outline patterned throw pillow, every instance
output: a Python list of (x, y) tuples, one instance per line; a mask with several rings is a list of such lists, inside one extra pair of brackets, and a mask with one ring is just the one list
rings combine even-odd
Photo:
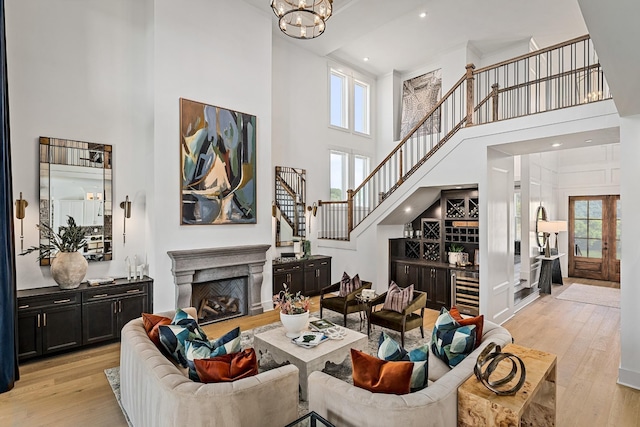
[(188, 340), (206, 340), (207, 338), (205, 333), (198, 325), (196, 320), (187, 313), (180, 309), (178, 309), (170, 325), (164, 325), (159, 327), (159, 335), (161, 344), (170, 355), (183, 367), (188, 367), (185, 353), (185, 342)]
[(382, 393), (402, 395), (410, 393), (410, 384), (413, 367), (413, 363), (402, 361), (385, 361), (352, 348), (351, 353), (353, 377), (353, 382), (355, 386), (368, 390), (374, 393)]
[(185, 343), (185, 353), (187, 362), (189, 369), (189, 376), (193, 381), (198, 381), (198, 379), (194, 365), (194, 361), (198, 359), (207, 359), (238, 352), (241, 350), (241, 345), (240, 328), (237, 327), (217, 339), (208, 341), (196, 340), (187, 340)]
[(148, 313), (142, 313), (143, 325), (147, 334), (151, 340), (158, 348), (163, 348), (160, 342), (159, 331), (159, 327), (165, 325), (170, 325), (172, 320), (166, 317)]
[(484, 314), (476, 317), (463, 318), (456, 307), (452, 306), (449, 312), (452, 317), (462, 326), (472, 325), (476, 325), (475, 333), (476, 331), (475, 345), (475, 349), (480, 345), (482, 341), (484, 320)]
[(387, 310), (392, 310), (401, 313), (409, 304), (412, 299), (413, 299), (414, 285), (412, 284), (406, 288), (401, 288), (393, 281), (392, 281), (387, 292), (383, 308)]
[(447, 310), (443, 307), (433, 329), (431, 341), (431, 349), (434, 354), (452, 368), (461, 362), (468, 355), (475, 349), (475, 325), (462, 326), (451, 316)]
[(208, 359), (198, 359), (194, 360), (196, 374), (198, 382), (207, 383), (230, 382), (256, 375), (258, 371), (257, 357), (253, 348), (249, 348), (237, 353), (227, 354)]
[(384, 360), (391, 361), (408, 361), (413, 362), (413, 367), (410, 384), (411, 392), (418, 391), (428, 386), (428, 365), (429, 345), (425, 344), (408, 352), (396, 341), (383, 331), (380, 336), (377, 357)]
[(340, 288), (338, 296), (341, 297), (345, 297), (352, 292), (360, 288), (362, 284), (358, 273), (352, 278), (344, 271), (340, 283)]

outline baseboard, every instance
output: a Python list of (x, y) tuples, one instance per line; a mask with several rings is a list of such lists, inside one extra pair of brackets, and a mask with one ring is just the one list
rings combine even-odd
[(640, 372), (633, 371), (621, 368), (619, 368), (619, 375), (617, 383), (635, 389), (640, 390)]

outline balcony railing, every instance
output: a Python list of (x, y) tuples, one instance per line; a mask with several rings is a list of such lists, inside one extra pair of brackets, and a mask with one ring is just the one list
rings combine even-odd
[(348, 200), (339, 202), (320, 202), (321, 211), (319, 238), (342, 240), (349, 240), (350, 232), (421, 166), (461, 128), (575, 106), (590, 102), (610, 99), (611, 95), (590, 37), (586, 35), (496, 64), (476, 70), (473, 64), (467, 65), (465, 73), (434, 107), (400, 142), (356, 189), (347, 191)]

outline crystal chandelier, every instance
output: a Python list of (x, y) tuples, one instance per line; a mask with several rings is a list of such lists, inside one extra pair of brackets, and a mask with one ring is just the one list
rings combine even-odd
[(331, 17), (333, 0), (271, 0), (271, 6), (275, 14), (279, 19), (279, 27), (282, 32), (291, 37), (301, 39), (311, 39), (319, 36), (324, 32), (327, 20)]

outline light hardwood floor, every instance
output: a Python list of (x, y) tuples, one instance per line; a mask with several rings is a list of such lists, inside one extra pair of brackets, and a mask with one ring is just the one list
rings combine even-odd
[[(616, 384), (620, 350), (620, 309), (555, 299), (555, 295), (573, 283), (569, 278), (562, 287), (554, 286), (551, 295), (545, 295), (523, 309), (504, 325), (512, 334), (517, 344), (550, 352), (558, 355), (557, 388), (557, 425), (561, 427), (580, 426), (640, 426), (640, 391)], [(119, 344), (110, 344), (26, 363), (21, 366), (21, 377), (13, 390), (0, 395), (0, 426), (127, 426), (103, 371), (119, 364)], [(258, 316), (236, 319), (203, 327), (209, 336), (216, 336), (238, 325), (244, 330), (277, 321), (278, 313), (271, 311)], [(430, 330), (438, 313), (428, 309), (424, 325)], [(317, 297), (312, 307), (318, 308)], [(581, 278), (575, 282), (586, 283)]]

